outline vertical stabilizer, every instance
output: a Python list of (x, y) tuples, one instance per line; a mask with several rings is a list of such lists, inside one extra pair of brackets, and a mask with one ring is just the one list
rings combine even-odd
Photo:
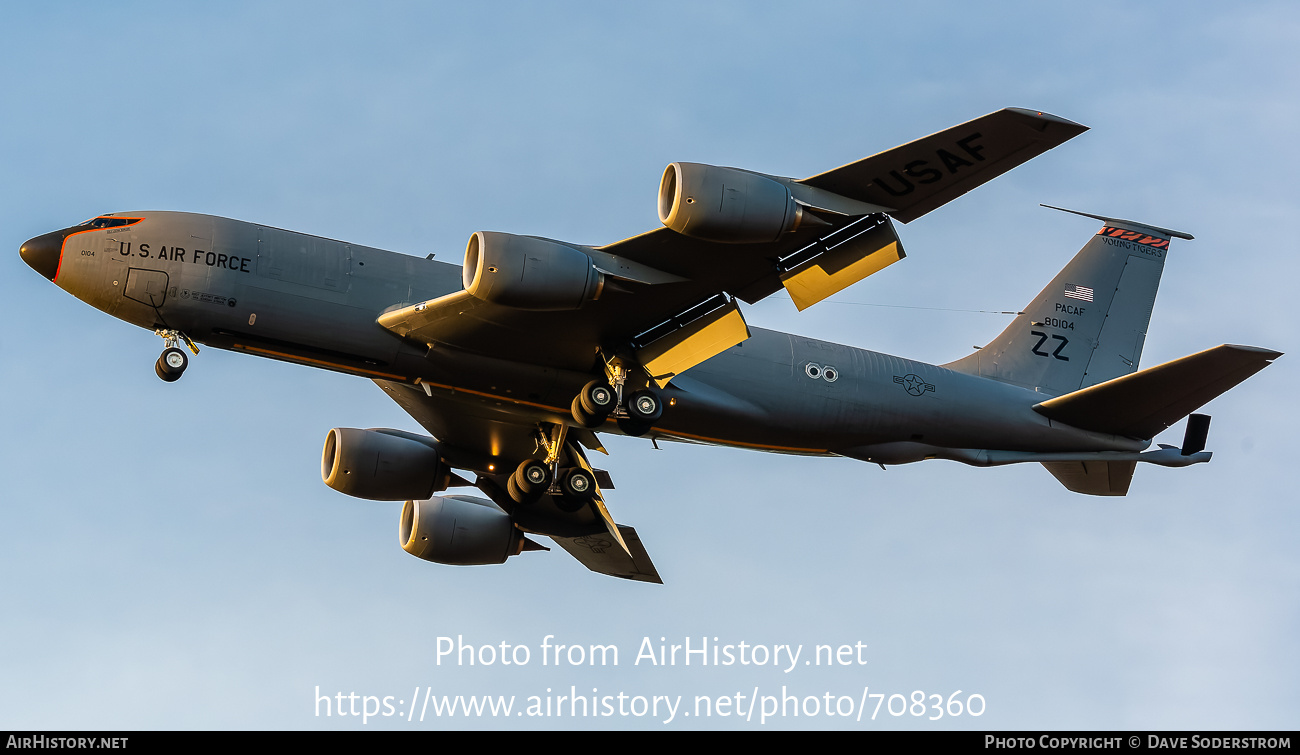
[(1188, 234), (1130, 221), (1064, 210), (1103, 221), (1105, 225), (999, 336), (975, 354), (943, 366), (954, 370), (1019, 385), (1057, 396), (1136, 371), (1171, 237), (1192, 239)]

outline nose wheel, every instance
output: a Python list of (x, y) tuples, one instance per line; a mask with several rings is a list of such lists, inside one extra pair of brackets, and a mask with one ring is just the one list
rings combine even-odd
[(155, 363), (155, 371), (159, 378), (167, 382), (173, 382), (179, 379), (188, 365), (188, 358), (183, 350), (176, 348), (166, 348)]
[(166, 347), (155, 364), (155, 371), (158, 377), (167, 382), (173, 382), (179, 379), (188, 366), (189, 359), (184, 350), (179, 347), (182, 342), (193, 353), (197, 355), (199, 351), (197, 347), (190, 338), (180, 331), (172, 330), (159, 330), (155, 333), (164, 339)]

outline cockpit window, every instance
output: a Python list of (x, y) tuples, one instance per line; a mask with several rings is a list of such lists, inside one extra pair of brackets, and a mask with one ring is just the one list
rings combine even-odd
[(140, 218), (123, 218), (101, 216), (86, 221), (75, 227), (84, 227), (96, 229), (111, 228), (130, 225), (139, 222)]

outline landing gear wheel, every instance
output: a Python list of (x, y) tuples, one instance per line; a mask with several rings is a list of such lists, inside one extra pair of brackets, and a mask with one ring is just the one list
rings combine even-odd
[(619, 418), (617, 422), (619, 429), (625, 434), (632, 437), (639, 437), (644, 435), (652, 429), (650, 424), (627, 418)]
[(525, 492), (519, 486), (513, 473), (507, 480), (507, 491), (511, 499), (517, 504), (526, 505), (536, 502), (541, 496), (544, 490), (540, 490), (532, 492)]
[(155, 363), (155, 371), (158, 377), (164, 381), (169, 382), (173, 382), (180, 378), (180, 374), (170, 374), (164, 371), (163, 368), (161, 359)]
[(569, 513), (574, 513), (579, 511), (589, 504), (594, 497), (597, 489), (596, 482), (591, 473), (581, 467), (572, 467), (561, 472), (559, 486), (563, 495), (553, 497), (556, 506), (562, 511)]
[(596, 481), (592, 473), (581, 467), (572, 467), (562, 473), (560, 481), (560, 487), (564, 497), (581, 504), (588, 502), (594, 498), (597, 490)]
[(524, 492), (520, 490), (513, 474), (507, 481), (507, 491), (510, 498), (516, 503), (522, 504), (527, 501), (527, 496)]
[(577, 424), (581, 427), (590, 429), (598, 427), (604, 423), (605, 417), (597, 415), (587, 411), (582, 404), (582, 395), (575, 396), (571, 404), (571, 414)]
[(629, 418), (644, 424), (652, 424), (662, 416), (662, 401), (657, 393), (647, 389), (634, 392), (627, 399), (626, 408)]
[(541, 494), (550, 488), (552, 477), (550, 467), (543, 462), (535, 459), (527, 459), (521, 463), (512, 476), (512, 481), (518, 489), (526, 495)]
[(166, 348), (160, 356), (155, 365), (155, 372), (161, 379), (167, 382), (173, 382), (180, 378), (188, 365), (188, 358), (182, 349), (175, 348)]
[(612, 412), (616, 404), (616, 395), (613, 388), (606, 382), (601, 380), (593, 380), (585, 386), (579, 395), (580, 404), (587, 413), (601, 418), (602, 420)]

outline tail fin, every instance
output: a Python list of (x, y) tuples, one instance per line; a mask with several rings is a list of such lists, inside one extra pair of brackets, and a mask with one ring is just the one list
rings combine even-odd
[(1193, 239), (1189, 234), (1130, 221), (1064, 210), (1103, 221), (1105, 225), (1002, 333), (981, 350), (944, 367), (1058, 395), (1079, 390), (1135, 371), (1142, 351), (1159, 282), (1171, 237)]

